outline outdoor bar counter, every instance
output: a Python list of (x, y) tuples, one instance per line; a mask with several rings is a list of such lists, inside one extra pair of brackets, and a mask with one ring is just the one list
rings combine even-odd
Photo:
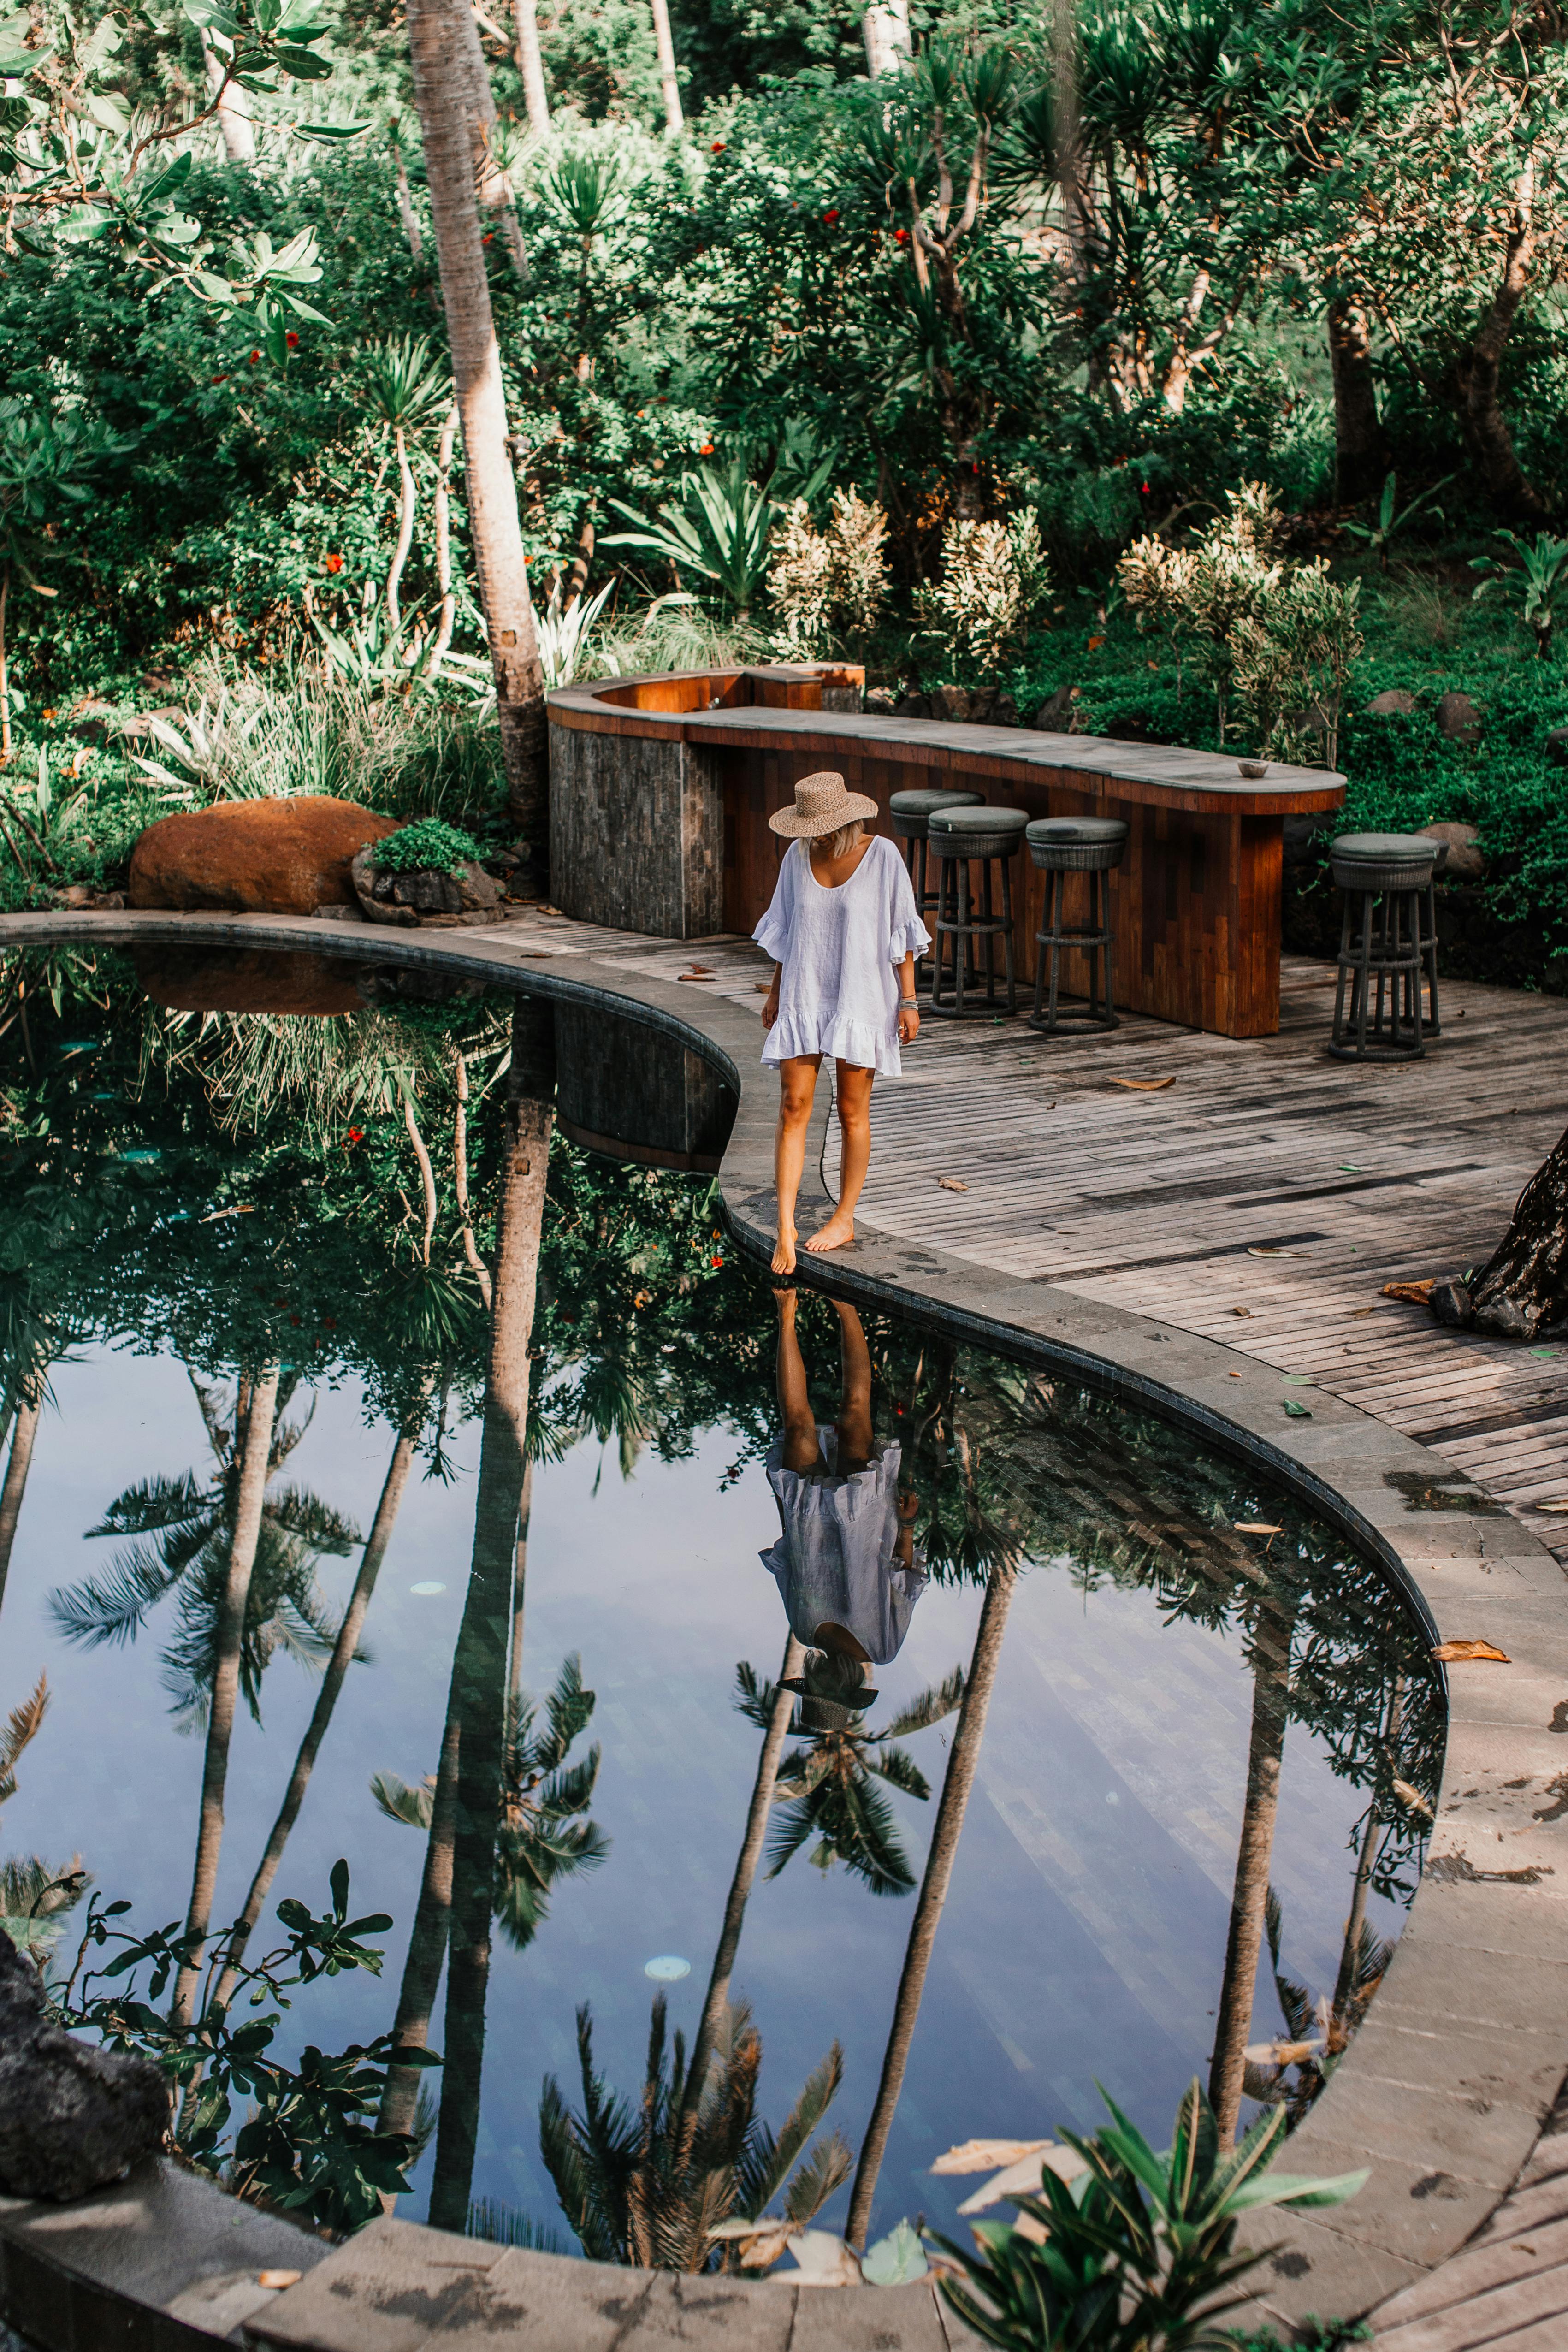
[[(580, 919), (685, 940), (752, 929), (769, 901), (784, 844), (768, 829), (768, 816), (792, 801), (795, 780), (818, 769), (839, 770), (852, 789), (876, 799), (885, 831), (891, 794), (904, 788), (939, 785), (979, 791), (988, 802), (1040, 815), (1092, 814), (1123, 819), (1130, 826), (1126, 855), (1113, 878), (1118, 1004), (1196, 1029), (1243, 1038), (1278, 1031), (1283, 826), (1286, 816), (1333, 812), (1343, 803), (1344, 778), (1329, 771), (1271, 764), (1262, 780), (1243, 779), (1237, 760), (1174, 747), (862, 713), (863, 671), (848, 664), (724, 668), (606, 679), (558, 690), (549, 695), (551, 891), (562, 912)], [(1025, 850), (1012, 863), (1019, 982), (1031, 984), (1043, 882)], [(1070, 959), (1064, 984), (1087, 986)]]

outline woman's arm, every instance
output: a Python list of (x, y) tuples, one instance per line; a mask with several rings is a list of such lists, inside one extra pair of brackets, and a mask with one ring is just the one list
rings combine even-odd
[(919, 1015), (915, 1002), (915, 958), (911, 952), (904, 958), (898, 968), (900, 1003), (897, 1024), (900, 1042), (906, 1045), (913, 1043), (918, 1034), (920, 1025)]
[(782, 966), (775, 964), (771, 983), (765, 1000), (762, 1013), (765, 1029), (770, 1029), (778, 1018), (782, 972)]

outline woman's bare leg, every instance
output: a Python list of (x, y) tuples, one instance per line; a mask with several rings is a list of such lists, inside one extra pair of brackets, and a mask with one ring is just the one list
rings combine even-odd
[(850, 1304), (834, 1300), (841, 1325), (841, 1396), (837, 1429), (837, 1467), (840, 1475), (850, 1475), (867, 1465), (872, 1448), (872, 1369), (868, 1345), (859, 1316)]
[(777, 1389), (784, 1432), (781, 1450), (783, 1466), (798, 1473), (809, 1472), (817, 1463), (820, 1450), (815, 1417), (809, 1392), (807, 1377), (796, 1331), (796, 1296), (793, 1290), (774, 1293), (779, 1321), (777, 1354)]
[(775, 1149), (775, 1176), (778, 1220), (776, 1246), (772, 1259), (772, 1271), (781, 1276), (794, 1272), (796, 1262), (796, 1205), (803, 1168), (807, 1136), (821, 1055), (789, 1058), (779, 1063), (780, 1101)]
[(831, 1219), (804, 1244), (809, 1252), (819, 1253), (843, 1246), (854, 1239), (854, 1212), (867, 1172), (871, 1149), (870, 1104), (874, 1071), (840, 1062), (836, 1065), (837, 1101), (841, 1137), (841, 1190), (838, 1204)]

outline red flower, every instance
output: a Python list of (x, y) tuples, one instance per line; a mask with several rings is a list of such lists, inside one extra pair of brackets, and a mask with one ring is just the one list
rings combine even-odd
[(710, 1262), (713, 1268), (721, 1268), (725, 1263), (722, 1255), (713, 1255)]
[(217, 375), (212, 378), (211, 382), (214, 386), (220, 385), (229, 380), (226, 373)]
[(45, 721), (51, 722), (55, 720), (57, 715), (57, 709), (50, 707), (44, 709), (41, 715)]
[(894, 241), (901, 245), (908, 243), (909, 239), (909, 232), (905, 229), (900, 228), (894, 231)]
[(719, 154), (726, 152), (726, 142), (716, 141), (711, 143), (710, 152), (715, 154)]
[(249, 361), (252, 365), (258, 363), (261, 356), (259, 350), (253, 350), (249, 354)]
[(701, 446), (698, 454), (704, 456), (714, 454), (715, 445), (710, 441)]
[(496, 232), (492, 231), (485, 234), (482, 239), (482, 243), (486, 245), (494, 239)]
[[(329, 573), (335, 574), (342, 570), (344, 559), (340, 552), (331, 552), (325, 557), (325, 567)], [(361, 1130), (350, 1130), (353, 1139), (357, 1139)]]
[(298, 332), (290, 331), (286, 333), (286, 346), (290, 351), (298, 349), (300, 341)]
[(350, 1127), (347, 1132), (348, 1144), (351, 1147), (363, 1139), (364, 1131), (361, 1128)]
[(823, 212), (822, 218), (825, 224), (831, 226), (836, 224), (841, 216), (837, 209), (829, 209)]

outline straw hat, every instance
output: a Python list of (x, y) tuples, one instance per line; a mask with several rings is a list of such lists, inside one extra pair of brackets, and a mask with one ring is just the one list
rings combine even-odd
[(795, 784), (795, 807), (777, 812), (768, 819), (770, 830), (789, 839), (823, 837), (854, 823), (875, 820), (879, 813), (876, 802), (866, 795), (848, 792), (842, 775), (833, 772), (821, 772), (801, 779)]

